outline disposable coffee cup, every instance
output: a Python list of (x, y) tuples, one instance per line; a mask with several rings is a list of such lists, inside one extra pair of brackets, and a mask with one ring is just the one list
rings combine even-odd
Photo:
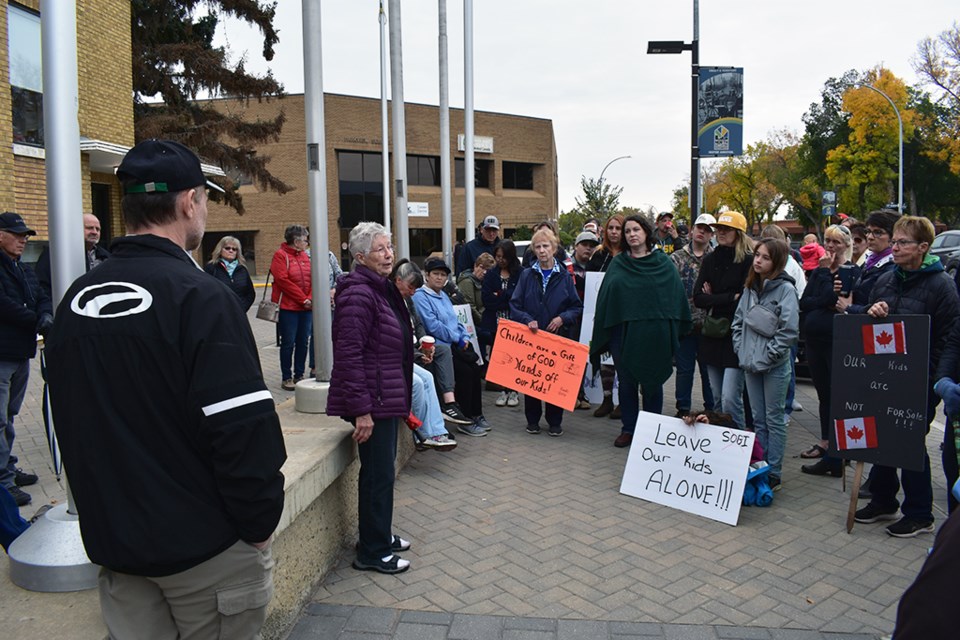
[(426, 335), (421, 338), (420, 343), (420, 349), (425, 355), (429, 355), (433, 353), (435, 346), (435, 339), (431, 336)]

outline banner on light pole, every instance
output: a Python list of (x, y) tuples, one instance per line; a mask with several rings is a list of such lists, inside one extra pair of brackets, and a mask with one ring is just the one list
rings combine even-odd
[(700, 157), (742, 156), (743, 140), (743, 69), (735, 67), (699, 67), (698, 112), (698, 141)]

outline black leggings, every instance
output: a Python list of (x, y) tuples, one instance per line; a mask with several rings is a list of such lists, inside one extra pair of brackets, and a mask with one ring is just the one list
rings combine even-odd
[(458, 404), (465, 415), (474, 419), (483, 414), (481, 389), (482, 369), (475, 361), (476, 355), (473, 351), (463, 351), (453, 347), (453, 357), (455, 384), (454, 390)]

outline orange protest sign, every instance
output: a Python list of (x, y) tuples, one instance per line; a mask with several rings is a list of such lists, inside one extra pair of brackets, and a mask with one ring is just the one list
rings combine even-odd
[(486, 379), (502, 386), (545, 401), (570, 411), (574, 410), (589, 352), (588, 347), (578, 342), (541, 330), (533, 332), (526, 325), (502, 319), (498, 323), (496, 337), (490, 359)]

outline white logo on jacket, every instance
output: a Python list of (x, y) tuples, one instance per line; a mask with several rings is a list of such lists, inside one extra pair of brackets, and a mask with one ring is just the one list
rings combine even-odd
[[(152, 294), (141, 286), (124, 282), (108, 282), (86, 287), (77, 293), (71, 301), (70, 306), (71, 310), (78, 315), (99, 319), (122, 317), (142, 313), (152, 306), (153, 298)], [(104, 313), (104, 309), (114, 304), (127, 301), (140, 301), (132, 307), (123, 306), (121, 311), (110, 313)], [(108, 289), (108, 291), (97, 295), (90, 295), (94, 292), (102, 289)]]

